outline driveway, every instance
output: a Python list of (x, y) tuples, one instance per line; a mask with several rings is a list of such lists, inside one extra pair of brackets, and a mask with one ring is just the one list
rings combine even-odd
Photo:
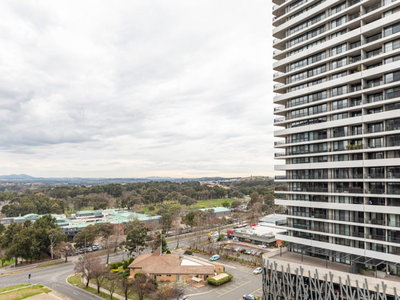
[[(252, 294), (256, 296), (262, 296), (262, 290), (261, 292), (262, 282), (261, 274), (255, 275), (253, 273), (253, 269), (220, 260), (217, 262), (224, 264), (226, 272), (231, 274), (234, 276), (231, 281), (218, 287), (209, 286), (199, 289), (189, 288), (185, 288), (185, 292), (190, 300), (207, 300), (211, 299), (220, 300), (235, 300), (242, 299), (244, 294)], [(199, 255), (195, 255), (204, 258), (206, 256)]]

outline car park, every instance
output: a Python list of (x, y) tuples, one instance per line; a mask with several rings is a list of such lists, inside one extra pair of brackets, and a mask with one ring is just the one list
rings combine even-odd
[(212, 255), (214, 256), (210, 257), (210, 261), (215, 261), (219, 259), (220, 259), (220, 255), (216, 254), (217, 255)]
[(262, 269), (263, 268), (259, 267), (253, 270), (253, 274), (258, 275), (256, 274), (261, 274), (262, 273)]
[(243, 299), (246, 300), (256, 300), (256, 297), (254, 295), (250, 294), (245, 294), (247, 295), (243, 295)]

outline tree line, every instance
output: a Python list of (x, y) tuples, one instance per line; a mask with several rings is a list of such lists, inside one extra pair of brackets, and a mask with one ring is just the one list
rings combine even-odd
[(83, 186), (79, 187), (63, 186), (51, 188), (43, 188), (32, 190), (0, 192), (0, 206), (3, 202), (1, 212), (8, 217), (14, 217), (31, 213), (40, 214), (58, 214), (90, 208), (96, 209), (117, 208), (131, 208), (136, 205), (141, 205), (154, 206), (165, 202), (172, 203), (178, 203), (182, 205), (190, 206), (201, 200), (217, 199), (221, 199), (226, 197), (242, 199), (245, 195), (250, 195), (255, 192), (264, 197), (273, 195), (275, 184), (272, 179), (256, 179), (254, 180), (241, 180), (222, 186), (216, 185), (212, 186), (206, 185), (201, 185), (200, 182), (193, 181), (183, 182), (156, 182), (132, 183), (124, 185), (118, 184), (112, 184), (92, 186)]

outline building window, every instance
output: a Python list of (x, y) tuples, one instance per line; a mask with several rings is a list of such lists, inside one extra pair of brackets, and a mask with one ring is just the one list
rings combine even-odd
[(399, 39), (392, 41), (384, 44), (385, 53), (386, 52), (387, 52), (400, 48), (400, 39)]
[(396, 71), (391, 73), (385, 74), (385, 81), (386, 85), (388, 83), (395, 82), (400, 80), (400, 71)]
[(332, 95), (333, 97), (336, 96), (340, 95), (345, 94), (348, 92), (348, 87), (349, 86), (345, 85), (343, 86), (332, 88)]
[(400, 32), (400, 23), (395, 23), (397, 24), (394, 24), (385, 28), (384, 29), (384, 36), (386, 37), (390, 35), (394, 34), (398, 32)]

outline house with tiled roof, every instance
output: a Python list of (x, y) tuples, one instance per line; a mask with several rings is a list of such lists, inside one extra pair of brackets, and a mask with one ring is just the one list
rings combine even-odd
[(161, 246), (153, 254), (141, 254), (129, 265), (130, 273), (130, 278), (134, 278), (135, 273), (142, 273), (147, 275), (160, 282), (177, 282), (200, 281), (206, 281), (208, 277), (214, 277), (214, 276), (224, 272), (224, 266), (220, 264), (211, 262), (190, 256), (161, 253)]

